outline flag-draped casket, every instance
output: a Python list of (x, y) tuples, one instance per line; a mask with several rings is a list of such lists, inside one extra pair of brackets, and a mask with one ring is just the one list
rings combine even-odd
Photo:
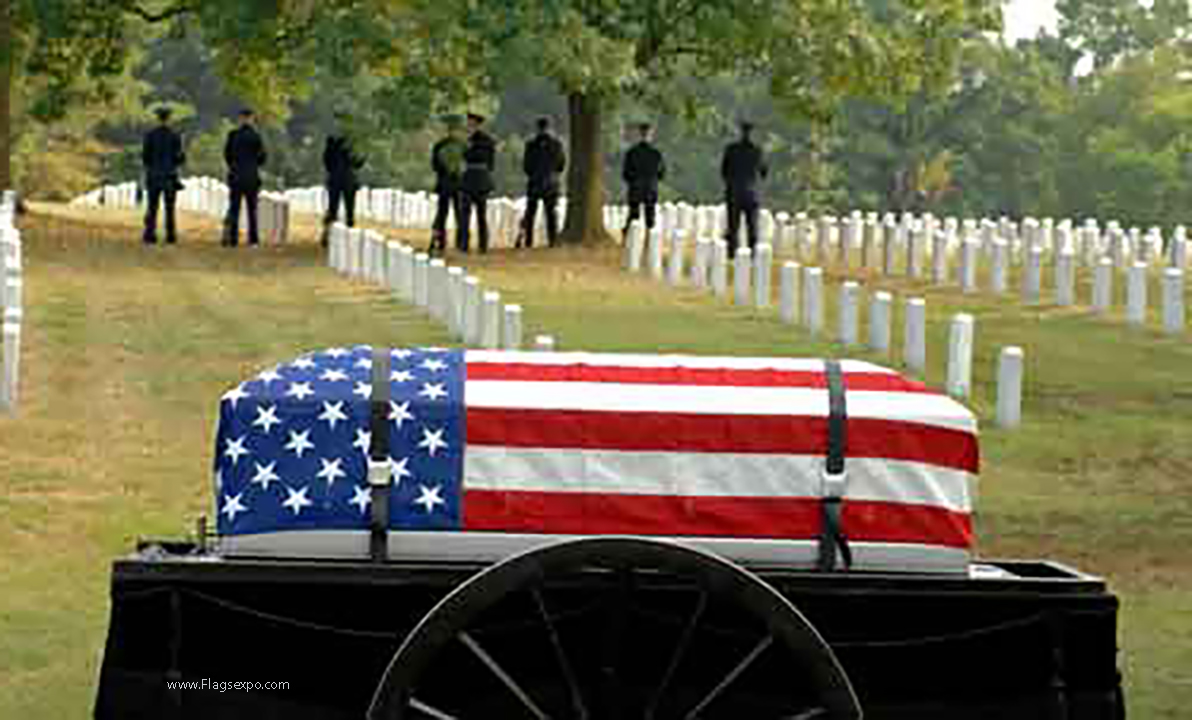
[[(540, 353), (356, 347), (317, 351), (262, 373), (227, 392), (221, 399), (215, 458), (215, 489), (221, 550), (228, 555), (367, 556), (373, 491), (367, 478), (374, 431), (385, 435), (390, 556), (397, 559), (493, 560), (560, 536), (611, 534), (664, 536), (695, 544), (741, 562), (807, 566), (822, 552), (826, 499), (838, 497), (837, 518), (855, 570), (965, 572), (972, 547), (971, 500), (978, 467), (976, 420), (962, 405), (882, 367), (855, 361), (570, 353)], [(378, 364), (386, 370), (387, 386), (376, 387)], [(825, 469), (833, 453), (842, 468)]]

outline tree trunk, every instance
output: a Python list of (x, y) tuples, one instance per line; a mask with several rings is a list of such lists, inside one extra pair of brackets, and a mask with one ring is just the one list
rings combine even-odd
[(570, 155), (567, 176), (567, 193), (568, 207), (565, 224), (559, 238), (562, 242), (568, 244), (611, 242), (612, 237), (605, 227), (603, 217), (604, 194), (603, 181), (603, 157), (601, 144), (602, 112), (599, 98), (584, 93), (572, 93), (568, 97)]
[(14, 62), (12, 20), (10, 0), (0, 0), (0, 192), (12, 189), (11, 160), (11, 108), (10, 99), (12, 70)]

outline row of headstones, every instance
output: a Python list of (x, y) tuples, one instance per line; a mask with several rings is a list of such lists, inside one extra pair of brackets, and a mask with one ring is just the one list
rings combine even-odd
[[(357, 191), (355, 212), (358, 219), (402, 229), (430, 230), (438, 207), (436, 194), (423, 192), (407, 192), (397, 189), (363, 187)], [(498, 197), (488, 200), (486, 212), (490, 233), (490, 247), (511, 247), (515, 244), (527, 203), (525, 198)], [(285, 194), (295, 212), (327, 216), (329, 197), (324, 187), (288, 189)], [(536, 216), (535, 235), (541, 239), (545, 231), (545, 212)], [(458, 217), (452, 212), (447, 215), (446, 227), (449, 232), (456, 230)], [(564, 198), (558, 202), (560, 228), (564, 219), (567, 205)], [(346, 209), (341, 205), (335, 221), (346, 221)]]
[(2, 374), (0, 378), (0, 413), (13, 414), (18, 408), (22, 324), (23, 320), (22, 261), (21, 235), (15, 226), (15, 195), (7, 190), (0, 198), (0, 317), (2, 321)]
[[(1119, 269), (1137, 261), (1183, 269), (1188, 264), (1188, 242), (1186, 229), (1180, 225), (1166, 244), (1160, 228), (1152, 228), (1144, 234), (1138, 227), (1125, 231), (1116, 221), (1109, 222), (1103, 230), (1094, 219), (1076, 227), (1071, 221), (1027, 218), (1020, 223), (1004, 217), (996, 221), (984, 219), (937, 218), (929, 213), (918, 215), (853, 211), (843, 218), (827, 215), (813, 217), (805, 213), (789, 214), (761, 209), (758, 220), (759, 242), (771, 244), (779, 254), (793, 254), (799, 261), (842, 264), (846, 270), (857, 253), (862, 268), (878, 268), (887, 274), (904, 273), (921, 277), (928, 262), (945, 262), (946, 251), (957, 252), (965, 242), (976, 242), (989, 255), (996, 241), (1006, 242), (1012, 261), (1022, 264), (1033, 247), (1053, 256), (1068, 250), (1076, 253), (1078, 262), (1092, 266), (1102, 257), (1110, 257)], [(728, 219), (724, 205), (696, 206), (681, 203), (663, 203), (658, 208), (656, 228), (666, 236), (677, 230), (693, 237), (725, 237)], [(629, 209), (623, 206), (608, 206), (605, 210), (605, 223), (613, 227), (625, 227)]]
[[(678, 228), (667, 235), (660, 227), (648, 232), (638, 224), (631, 226), (625, 247), (627, 270), (638, 271), (644, 265), (654, 277), (661, 278), (664, 272), (674, 285), (681, 281), (686, 234)], [(989, 263), (988, 288), (993, 293), (1007, 293), (1011, 267), (1010, 243), (995, 237), (989, 244), (973, 239), (964, 241), (959, 245), (957, 276), (963, 293), (973, 293), (979, 291), (980, 265), (984, 255)], [(1161, 277), (1161, 316), (1164, 330), (1172, 334), (1183, 332), (1186, 326), (1184, 271), (1177, 267), (1164, 267)], [(727, 242), (699, 237), (693, 251), (693, 277), (703, 277), (722, 293), (727, 273)], [(1133, 324), (1143, 325), (1147, 321), (1149, 264), (1135, 260), (1126, 270), (1126, 318)], [(1060, 306), (1071, 306), (1077, 303), (1078, 254), (1065, 247), (1054, 258), (1054, 303)], [(1021, 292), (1024, 302), (1039, 303), (1043, 298), (1044, 250), (1041, 245), (1032, 245), (1027, 253), (1022, 272)], [(1091, 306), (1101, 314), (1112, 310), (1115, 261), (1103, 256), (1094, 267)], [(951, 271), (948, 233), (936, 233), (931, 260), (931, 279), (936, 285), (949, 282)], [(894, 275), (895, 240), (893, 234), (882, 233), (881, 255), (887, 275)], [(909, 276), (921, 277), (922, 257), (912, 239), (904, 248)], [(763, 243), (758, 246), (759, 260), (764, 251), (769, 263), (774, 255), (771, 244)], [(1186, 248), (1186, 239), (1178, 236), (1172, 240), (1174, 248)], [(848, 271), (847, 252), (837, 253)], [(672, 266), (664, 270), (664, 245), (666, 258)], [(747, 247), (740, 250), (747, 257), (752, 253)], [(866, 252), (867, 243), (862, 250), (863, 266)], [(821, 259), (832, 253), (817, 253)]]
[[(177, 193), (176, 206), (179, 210), (213, 217), (222, 221), (226, 218), (230, 205), (230, 190), (221, 180), (208, 177), (193, 177), (182, 180), (183, 188)], [(290, 204), (284, 194), (265, 191), (260, 194), (258, 208), (259, 229), (261, 240), (268, 243), (283, 243), (288, 240), (290, 228)], [(131, 182), (106, 186), (93, 190), (74, 200), (71, 204), (125, 210), (145, 209), (144, 193), (138, 194), (138, 183)], [(245, 228), (247, 208), (242, 204), (240, 227)]]
[[(1040, 248), (1049, 256), (1072, 250), (1080, 263), (1094, 267), (1102, 257), (1110, 257), (1118, 269), (1139, 261), (1154, 265), (1162, 256), (1163, 236), (1159, 228), (1126, 230), (1114, 220), (1103, 228), (1091, 218), (1078, 227), (1070, 220), (1024, 218), (1020, 223), (1004, 216), (998, 220), (980, 219), (935, 218), (932, 214), (853, 212), (841, 218), (829, 215), (813, 217), (805, 213), (792, 214), (761, 209), (758, 218), (760, 242), (771, 244), (779, 254), (792, 253), (798, 261), (823, 263), (836, 262), (848, 265), (853, 254), (859, 252), (861, 267), (875, 267), (891, 275), (903, 270), (910, 276), (922, 276), (930, 256), (934, 271), (947, 263), (947, 251), (959, 252), (967, 242), (976, 242), (988, 257), (997, 241), (1005, 242), (1011, 263), (1025, 264), (1032, 249)], [(357, 196), (358, 214), (363, 218), (400, 228), (429, 229), (438, 201), (433, 193), (362, 187)], [(728, 225), (725, 205), (694, 205), (683, 202), (665, 202), (658, 206), (657, 227), (665, 237), (677, 229), (692, 237), (724, 237)], [(489, 204), (489, 224), (494, 230), (494, 246), (512, 243), (526, 205), (525, 198), (493, 198)], [(286, 191), (298, 211), (325, 214), (327, 207), (327, 191), (321, 187)], [(1183, 270), (1188, 264), (1188, 242), (1184, 226), (1178, 226), (1167, 246), (1166, 264)], [(604, 224), (617, 229), (626, 226), (629, 208), (611, 203), (604, 208)], [(537, 217), (536, 233), (542, 233), (542, 214)], [(566, 214), (567, 201), (560, 199), (560, 211)], [(454, 228), (454, 214), (448, 217), (448, 228)], [(932, 279), (942, 282), (937, 271)]]
[(940, 281), (938, 267), (947, 264), (946, 253), (959, 251), (973, 243), (989, 258), (999, 243), (1003, 244), (1011, 262), (1021, 266), (1035, 249), (1050, 257), (1072, 252), (1077, 263), (1093, 266), (1103, 257), (1110, 257), (1119, 269), (1137, 261), (1156, 266), (1186, 267), (1188, 252), (1186, 230), (1180, 225), (1165, 245), (1160, 229), (1154, 227), (1144, 236), (1136, 227), (1128, 233), (1113, 222), (1104, 231), (1092, 220), (1077, 228), (1069, 221), (1037, 221), (1029, 217), (1020, 224), (1010, 221), (938, 219), (929, 214), (918, 216), (906, 213), (900, 218), (855, 212), (843, 219), (827, 216), (811, 218), (799, 213), (791, 223), (782, 225), (775, 241), (783, 249), (789, 244), (799, 260), (838, 264), (847, 270), (858, 252), (860, 268), (876, 268), (889, 275), (901, 273), (922, 278), (930, 261), (934, 280)]
[[(484, 290), (478, 278), (467, 274), (463, 267), (449, 266), (441, 258), (431, 259), (428, 255), (398, 241), (388, 240), (376, 231), (348, 227), (337, 222), (331, 228), (328, 250), (328, 266), (347, 277), (385, 287), (401, 300), (426, 310), (432, 318), (446, 326), (451, 335), (468, 346), (489, 349), (517, 350), (523, 347), (523, 311), (519, 304), (502, 304), (500, 292)], [(556, 343), (551, 336), (540, 335), (534, 339), (534, 349), (552, 351)]]
[[(646, 267), (654, 279), (664, 279), (673, 287), (689, 281), (694, 287), (711, 290), (717, 297), (729, 297), (729, 264), (725, 241), (698, 243), (689, 275), (684, 270), (683, 234), (674, 232), (664, 264), (660, 233), (650, 233), (650, 242), (643, 242), (644, 233), (631, 231), (625, 254), (625, 270), (640, 273)], [(780, 316), (785, 323), (802, 325), (811, 336), (825, 334), (825, 283), (822, 267), (804, 267), (790, 260), (781, 266), (779, 294)], [(770, 308), (773, 250), (769, 244), (760, 244), (756, 253), (741, 247), (732, 262), (732, 302), (743, 307)], [(948, 347), (946, 391), (953, 396), (964, 399), (971, 395), (974, 322), (972, 315), (958, 314), (951, 321)], [(1024, 353), (1019, 347), (1006, 347), (1000, 352), (998, 374), (997, 423), (1003, 427), (1015, 427), (1021, 423), (1021, 412)], [(926, 301), (922, 298), (911, 298), (906, 305), (902, 362), (913, 372), (921, 376), (926, 374)], [(861, 286), (856, 281), (845, 281), (839, 288), (838, 325), (834, 340), (848, 347), (861, 344), (860, 329)], [(870, 303), (868, 345), (872, 351), (888, 356), (891, 350), (892, 295), (886, 291), (874, 292)]]

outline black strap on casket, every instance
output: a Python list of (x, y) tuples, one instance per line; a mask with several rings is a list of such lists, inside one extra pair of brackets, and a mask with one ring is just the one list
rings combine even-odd
[(847, 445), (847, 418), (846, 389), (840, 361), (826, 360), (825, 367), (829, 398), (828, 433), (827, 449), (822, 480), (821, 505), (822, 528), (818, 541), (818, 553), (817, 568), (822, 571), (832, 571), (836, 569), (838, 555), (843, 560), (844, 570), (852, 566), (852, 552), (842, 527), (842, 505), (846, 476), (845, 460)]
[[(388, 348), (376, 348), (372, 353), (370, 411), (370, 444), (366, 474), (371, 497), (370, 536), (369, 550), (371, 561), (382, 562), (387, 560), (390, 492), (389, 445), (390, 356)], [(383, 463), (384, 473), (379, 471)]]

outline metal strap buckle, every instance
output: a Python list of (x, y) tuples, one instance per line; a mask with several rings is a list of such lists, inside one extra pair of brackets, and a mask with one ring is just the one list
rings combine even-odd
[(368, 463), (368, 482), (370, 486), (377, 487), (381, 487), (388, 486), (391, 481), (391, 469), (388, 461), (379, 461), (370, 459)]
[(843, 498), (846, 492), (847, 480), (847, 472), (844, 470), (838, 473), (831, 473), (825, 468), (821, 475), (821, 498), (825, 500), (839, 500)]

